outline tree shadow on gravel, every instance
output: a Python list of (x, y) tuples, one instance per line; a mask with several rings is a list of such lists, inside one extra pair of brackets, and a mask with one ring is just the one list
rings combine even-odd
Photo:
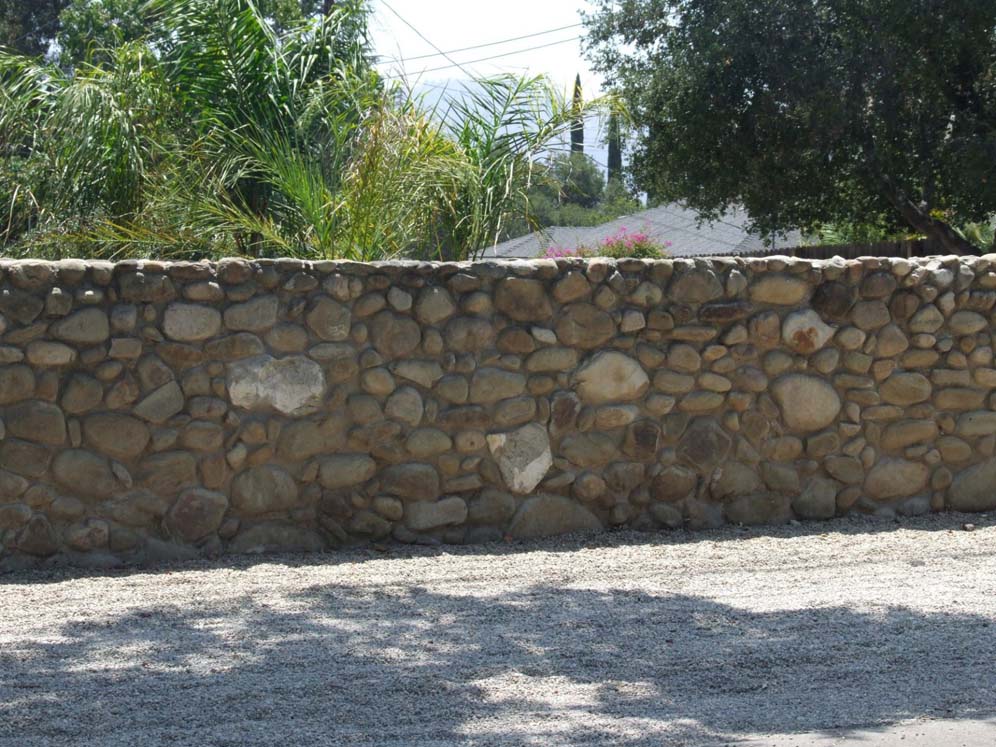
[(844, 727), (874, 728), (912, 717), (985, 718), (996, 716), (996, 637), (989, 618), (965, 614), (923, 614), (895, 607), (868, 614), (841, 607), (755, 612), (687, 595), (656, 595), (622, 589), (605, 592), (541, 586), (483, 597), (436, 593), (414, 586), (319, 585), (264, 606), (248, 597), (220, 600), (207, 606), (142, 607), (120, 617), (67, 621), (47, 640), (8, 639), (0, 649), (0, 746), (158, 745), (210, 747), (244, 745), (376, 745), (380, 747), (440, 747), (444, 745), (733, 745), (756, 733), (798, 733)]
[(486, 543), (471, 545), (408, 545), (392, 543), (356, 547), (319, 553), (277, 553), (257, 555), (227, 555), (220, 558), (142, 565), (124, 565), (110, 570), (73, 566), (71, 560), (55, 558), (42, 562), (36, 567), (9, 573), (0, 572), (0, 585), (31, 585), (63, 582), (77, 578), (158, 574), (187, 570), (226, 568), (246, 570), (258, 565), (278, 564), (293, 568), (302, 568), (394, 559), (447, 555), (504, 557), (539, 551), (552, 553), (575, 552), (580, 549), (594, 549), (637, 546), (658, 546), (662, 548), (707, 543), (736, 543), (755, 538), (792, 539), (817, 536), (888, 534), (900, 529), (928, 532), (961, 532), (965, 523), (981, 528), (996, 524), (996, 514), (963, 514), (951, 512), (917, 517), (888, 518), (868, 516), (852, 516), (825, 521), (814, 521), (785, 525), (740, 526), (730, 525), (714, 530), (683, 530), (644, 532), (625, 529), (557, 536), (544, 539)]

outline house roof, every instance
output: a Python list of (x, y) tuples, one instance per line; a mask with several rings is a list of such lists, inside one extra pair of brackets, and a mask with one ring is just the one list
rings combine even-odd
[(572, 249), (582, 246), (593, 246), (623, 229), (644, 232), (652, 239), (659, 242), (672, 242), (667, 252), (676, 257), (759, 254), (769, 253), (778, 248), (794, 247), (802, 244), (802, 236), (797, 232), (777, 237), (771, 246), (766, 245), (762, 236), (748, 231), (749, 216), (742, 210), (733, 211), (716, 222), (699, 224), (698, 213), (677, 203), (673, 203), (638, 212), (594, 227), (551, 227), (486, 248), (481, 254), (482, 258), (534, 258), (541, 255), (550, 247)]

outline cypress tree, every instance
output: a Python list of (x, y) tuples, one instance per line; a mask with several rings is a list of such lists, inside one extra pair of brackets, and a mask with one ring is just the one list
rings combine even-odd
[(613, 180), (622, 180), (622, 171), (623, 167), (622, 156), (622, 147), (619, 118), (617, 113), (611, 113), (608, 124), (608, 160), (607, 164), (608, 170), (607, 180), (610, 182)]
[(575, 116), (571, 129), (571, 153), (583, 153), (584, 149), (584, 122), (581, 113), (583, 102), (583, 95), (581, 83), (580, 74), (577, 74), (574, 86), (573, 97), (573, 101)]

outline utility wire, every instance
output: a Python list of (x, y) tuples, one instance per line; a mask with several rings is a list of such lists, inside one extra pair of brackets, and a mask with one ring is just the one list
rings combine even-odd
[[(581, 36), (574, 37), (518, 50), (468, 61), (462, 63), (457, 63), (450, 60), (454, 64), (421, 70), (419, 74), (431, 73), (449, 69), (454, 67), (458, 67), (464, 72), (473, 77), (463, 66), (485, 62), (496, 59), (513, 56), (528, 52), (573, 42), (580, 40)], [(385, 76), (389, 79), (407, 77), (403, 75)]]
[[(464, 68), (462, 64), (455, 61), (445, 52), (432, 42), (413, 25), (402, 16), (389, 4), (385, 0), (381, 0), (382, 5), (385, 7), (415, 33), (425, 42), (439, 53), (443, 57), (452, 64), (443, 69), (454, 67), (458, 68), (470, 77), (475, 77), (471, 72)], [(395, 76), (399, 78), (404, 76)]]
[[(557, 32), (581, 27), (583, 24), (579, 23), (560, 27), (548, 30), (487, 43), (450, 50), (444, 54), (451, 54), (502, 45), (512, 42), (546, 35)], [(435, 54), (428, 54), (404, 58), (395, 61), (402, 63), (436, 57), (440, 56), (440, 52)]]

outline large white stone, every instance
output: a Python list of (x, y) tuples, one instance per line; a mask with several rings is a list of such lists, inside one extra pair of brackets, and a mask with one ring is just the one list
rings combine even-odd
[(645, 371), (637, 361), (621, 353), (615, 351), (598, 353), (577, 372), (575, 379), (578, 392), (584, 402), (591, 404), (601, 404), (635, 400), (644, 394), (649, 386), (649, 379)]
[(320, 365), (305, 357), (297, 356), (274, 360), (271, 356), (259, 356), (229, 365), (228, 382), (229, 397), (235, 406), (250, 410), (273, 409), (286, 415), (300, 415), (312, 413), (320, 407), (325, 394), (326, 384), (325, 376)]
[(487, 440), (490, 450), (509, 489), (520, 494), (527, 494), (534, 490), (545, 477), (553, 462), (549, 439), (546, 429), (538, 424), (532, 423), (512, 432), (489, 434)]
[(828, 426), (835, 420), (841, 409), (840, 397), (830, 384), (818, 378), (797, 374), (790, 374), (776, 381), (772, 388), (773, 397), (781, 408), (784, 420), (790, 429), (805, 432), (820, 430)]

